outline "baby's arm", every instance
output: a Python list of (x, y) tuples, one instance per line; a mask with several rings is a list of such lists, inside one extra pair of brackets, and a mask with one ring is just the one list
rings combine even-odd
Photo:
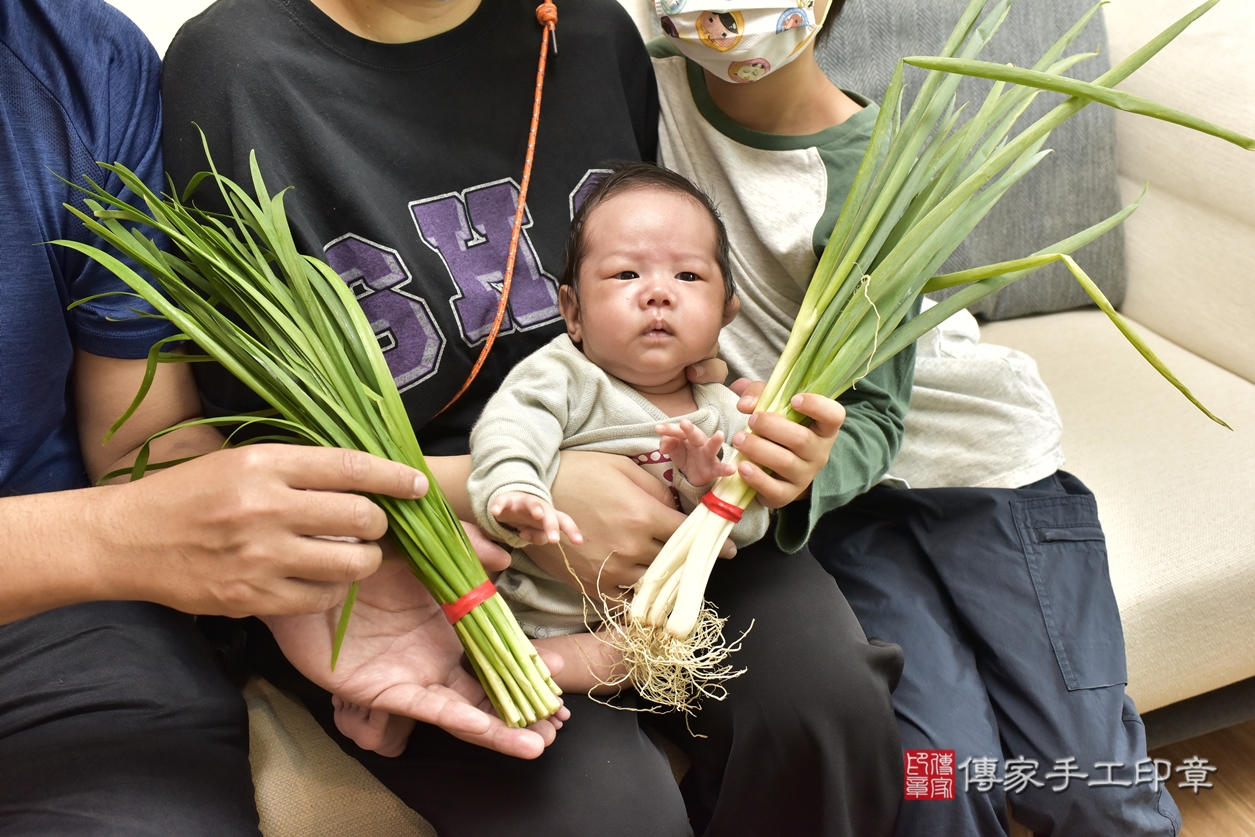
[(335, 723), (340, 732), (352, 740), (360, 747), (387, 757), (398, 757), (405, 751), (411, 733), (417, 722), (411, 718), (347, 702), (338, 696), (332, 695)]
[(655, 430), (661, 438), (659, 450), (668, 456), (688, 481), (695, 486), (707, 486), (717, 478), (735, 473), (735, 467), (719, 459), (725, 438), (723, 431), (717, 431), (708, 439), (704, 432), (690, 421), (686, 419), (677, 424), (658, 424)]
[(573, 520), (566, 514), (558, 510), (544, 498), (522, 491), (505, 491), (497, 495), (490, 504), (489, 511), (497, 523), (517, 530), (520, 538), (531, 543), (539, 545), (559, 542), (561, 534), (566, 534), (571, 543), (583, 544), (583, 538)]
[(564, 692), (600, 695), (615, 694), (620, 690), (625, 681), (626, 670), (623, 664), (622, 653), (604, 640), (604, 632), (584, 633), (533, 640), (535, 646), (559, 654), (563, 659), (563, 667), (554, 680)]
[[(506, 494), (521, 494), (540, 499), (552, 510), (549, 490), (557, 471), (558, 453), (564, 438), (568, 414), (567, 401), (571, 377), (561, 365), (554, 367), (545, 347), (517, 364), (486, 405), (472, 431), (470, 440), (473, 468), (467, 483), (468, 493), (477, 521), (493, 537), (518, 548), (531, 543), (549, 543), (548, 534), (558, 527), (553, 525), (535, 526), (544, 518), (532, 518), (531, 507), (520, 509), (515, 502), (502, 509), (512, 520), (522, 512), (517, 525), (498, 519), (497, 499)], [(514, 531), (523, 528), (535, 530), (541, 536), (535, 541)]]

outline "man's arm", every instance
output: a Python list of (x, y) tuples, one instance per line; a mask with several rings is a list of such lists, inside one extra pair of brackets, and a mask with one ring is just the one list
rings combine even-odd
[[(373, 541), (383, 536), (387, 525), (383, 511), (356, 491), (414, 498), (426, 491), (426, 480), (412, 468), (357, 452), (273, 445), (219, 452), (221, 436), (199, 427), (171, 434), (154, 444), (150, 462), (211, 452), (190, 462), (150, 474), (137, 482), (0, 500), (0, 575), (7, 593), (0, 602), (0, 624), (78, 601), (140, 599), (194, 613), (234, 615), (325, 611), (343, 598), (350, 582), (369, 576), (380, 564), (381, 550)], [(93, 480), (133, 459), (139, 445), (153, 433), (196, 415), (199, 407), (189, 371), (183, 364), (162, 364), (144, 404), (108, 445), (101, 445), (106, 429), (127, 408), (143, 377), (145, 361), (106, 358), (79, 351), (76, 356), (75, 395), (84, 462)], [(326, 540), (327, 535), (362, 539), (365, 543)]]

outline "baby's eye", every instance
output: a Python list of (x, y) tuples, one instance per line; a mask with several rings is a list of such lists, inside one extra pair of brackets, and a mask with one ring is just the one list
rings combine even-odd
[(623, 271), (614, 275), (614, 278), (622, 280), (631, 280), (639, 277), (639, 274), (633, 271)]
[(677, 274), (676, 278), (684, 282), (692, 282), (699, 281), (700, 277), (696, 274), (692, 272), (682, 272)]

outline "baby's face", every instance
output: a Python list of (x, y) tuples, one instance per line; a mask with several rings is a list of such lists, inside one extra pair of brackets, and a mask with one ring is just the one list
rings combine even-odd
[(683, 377), (685, 367), (705, 358), (716, 344), (721, 327), (735, 315), (735, 307), (725, 303), (724, 281), (716, 257), (716, 227), (706, 211), (687, 196), (657, 189), (637, 189), (614, 195), (595, 208), (585, 223), (586, 253), (580, 269), (578, 304), (566, 294), (564, 309), (571, 338), (581, 343), (585, 355), (600, 368), (636, 387), (660, 387)]

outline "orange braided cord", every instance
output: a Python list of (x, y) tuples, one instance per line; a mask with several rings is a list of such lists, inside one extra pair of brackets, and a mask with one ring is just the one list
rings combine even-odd
[(535, 93), (526, 154), (500, 299), (495, 318), (479, 355), (468, 377), (460, 389), (439, 412), (443, 413), (466, 392), (479, 373), (498, 335), (508, 307), (508, 302), (522, 229), (537, 137), (546, 64), (551, 34), (555, 31), (557, 19), (557, 6), (550, 0), (545, 0), (536, 10), (537, 21), (542, 25), (542, 40), (540, 49)]

